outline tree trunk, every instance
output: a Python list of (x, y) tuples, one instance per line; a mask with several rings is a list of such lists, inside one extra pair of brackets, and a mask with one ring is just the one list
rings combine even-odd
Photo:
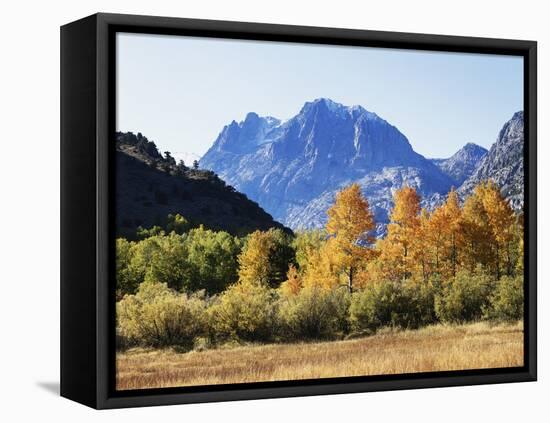
[(457, 255), (456, 249), (456, 245), (455, 236), (453, 232), (452, 237), (452, 253), (451, 257), (452, 263), (452, 272), (454, 278), (456, 275)]
[(500, 280), (501, 275), (500, 272), (500, 249), (498, 243), (496, 243), (496, 276), (497, 280)]
[(506, 247), (507, 263), (507, 275), (510, 276), (512, 275), (512, 262), (510, 248), (510, 243), (508, 242)]

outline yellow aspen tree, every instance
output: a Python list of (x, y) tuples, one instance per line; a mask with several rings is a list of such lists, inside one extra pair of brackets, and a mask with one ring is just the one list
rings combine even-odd
[(516, 223), (517, 254), (516, 269), (517, 273), (522, 273), (524, 269), (524, 215), (522, 214), (518, 216)]
[(419, 229), (417, 233), (417, 239), (414, 246), (414, 253), (423, 282), (427, 282), (433, 270), (433, 264), (431, 255), (430, 240), (432, 233), (430, 225), (430, 215), (427, 210), (423, 208), (421, 211), (419, 219)]
[(504, 262), (505, 270), (507, 275), (511, 275), (513, 270), (512, 259), (512, 243), (514, 236), (514, 228), (515, 218), (514, 213), (511, 207), (501, 194), (499, 189), (493, 181), (489, 180), (481, 186), (483, 194), (482, 201), (488, 217), (488, 221), (494, 237), (496, 241), (495, 264), (496, 276), (498, 280), (502, 275), (501, 262)]
[(369, 265), (368, 269), (371, 275), (378, 281), (385, 280), (397, 281), (403, 279), (402, 248), (397, 242), (390, 242), (387, 236), (386, 237), (378, 240), (375, 247), (379, 257)]
[(244, 249), (238, 257), (239, 269), (238, 273), (239, 277), (239, 282), (246, 283), (254, 283), (266, 286), (275, 287), (279, 286), (285, 279), (285, 274), (288, 269), (289, 264), (294, 261), (294, 251), (290, 244), (290, 238), (279, 229), (271, 229), (265, 232), (259, 231), (255, 231), (249, 236)]
[(445, 233), (446, 217), (445, 212), (442, 206), (440, 206), (433, 211), (425, 224), (426, 228), (424, 232), (424, 248), (427, 250), (433, 264), (433, 271), (439, 274), (443, 273), (442, 272), (444, 251), (445, 247)]
[(293, 242), (293, 245), (296, 251), (296, 262), (301, 275), (305, 275), (308, 270), (308, 266), (312, 263), (314, 264), (319, 260), (315, 257), (321, 248), (327, 240), (327, 234), (323, 227), (323, 229), (316, 229), (304, 231), (299, 231), (295, 233), (295, 238)]
[(445, 219), (444, 230), (446, 251), (445, 252), (446, 266), (445, 270), (446, 276), (450, 276), (455, 277), (458, 269), (459, 261), (459, 251), (463, 241), (461, 230), (462, 211), (456, 191), (453, 188), (449, 193), (447, 199), (442, 208)]
[(363, 196), (358, 184), (353, 184), (338, 193), (334, 204), (328, 211), (328, 221), (326, 227), (327, 233), (331, 237), (324, 247), (331, 257), (332, 262), (337, 272), (345, 277), (347, 286), (351, 293), (354, 288), (354, 279), (358, 271), (365, 267), (368, 261), (373, 255), (372, 245), (375, 239), (368, 234), (375, 228), (373, 215), (369, 208), (368, 202)]
[(302, 288), (302, 278), (300, 274), (295, 266), (291, 264), (289, 267), (287, 274), (287, 279), (281, 284), (280, 289), (284, 296), (288, 296), (297, 295)]
[(410, 277), (415, 266), (415, 259), (412, 248), (415, 242), (418, 238), (418, 233), (420, 225), (419, 213), (421, 209), (420, 204), (420, 199), (415, 189), (411, 187), (405, 187), (394, 192), (394, 207), (391, 213), (387, 236), (381, 245), (382, 249), (382, 260), (386, 261), (387, 267), (393, 267), (394, 271), (399, 275), (397, 279), (406, 279)]
[(339, 286), (339, 270), (337, 267), (338, 261), (334, 255), (333, 239), (331, 238), (322, 244), (319, 249), (310, 249), (310, 254), (303, 275), (303, 283), (304, 287), (314, 287), (326, 289), (332, 289)]
[(479, 264), (484, 268), (491, 267), (493, 261), (494, 238), (489, 223), (488, 216), (483, 204), (482, 197), (483, 195), (481, 185), (475, 188), (473, 193), (466, 198), (462, 211), (461, 228), (463, 239), (463, 244), (462, 263), (471, 272), (473, 272)]
[(269, 260), (270, 256), (270, 252), (273, 247), (272, 241), (266, 232), (256, 231), (250, 235), (245, 248), (238, 258), (239, 266), (239, 281), (243, 283), (257, 283), (263, 285), (267, 285), (269, 280), (270, 270), (270, 265)]

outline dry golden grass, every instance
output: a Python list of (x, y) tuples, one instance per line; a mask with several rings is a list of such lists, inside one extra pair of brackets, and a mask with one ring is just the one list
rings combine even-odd
[(170, 349), (158, 350), (135, 349), (117, 353), (117, 386), (118, 390), (266, 381), (310, 379), (347, 376), (393, 374), (453, 370), (511, 367), (523, 366), (523, 326), (520, 322), (513, 325), (503, 325), (491, 326), (486, 323), (477, 323), (460, 326), (432, 326), (412, 331), (383, 331), (373, 336), (359, 339), (329, 342), (293, 344), (277, 344), (224, 348), (197, 352), (179, 353)]

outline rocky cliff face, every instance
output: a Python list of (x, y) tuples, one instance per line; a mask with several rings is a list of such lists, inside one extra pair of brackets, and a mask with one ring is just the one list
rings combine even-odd
[(472, 175), (477, 168), (481, 160), (484, 158), (488, 151), (484, 148), (473, 143), (468, 143), (448, 159), (432, 159), (432, 162), (438, 166), (441, 170), (455, 181), (455, 188), (459, 187), (467, 179)]
[(374, 210), (376, 219), (381, 225), (377, 232), (382, 231), (392, 205), (392, 195), (395, 190), (405, 185), (416, 187), (427, 203), (439, 201), (456, 182), (432, 162), (414, 151), (407, 139), (397, 128), (375, 114), (359, 106), (347, 107), (327, 99), (319, 99), (305, 104), (297, 115), (283, 123), (273, 118), (263, 118), (251, 112), (241, 123), (233, 122), (224, 128), (209, 151), (201, 159), (201, 167), (213, 170), (225, 181), (257, 202), (277, 220), (294, 229), (318, 227), (326, 222), (326, 211), (334, 201), (335, 192), (354, 182), (358, 182)]
[(512, 118), (504, 125), (499, 134), (496, 141), (480, 162), (476, 169), (472, 174), (461, 186), (458, 191), (463, 196), (471, 193), (475, 186), (482, 181), (491, 179), (500, 187), (503, 194), (510, 202), (513, 208), (517, 211), (522, 211), (524, 203), (524, 113), (521, 111), (514, 114)]

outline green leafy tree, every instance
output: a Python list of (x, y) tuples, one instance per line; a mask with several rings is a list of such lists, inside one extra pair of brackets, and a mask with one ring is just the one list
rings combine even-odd
[(200, 226), (199, 228), (193, 229), (189, 232), (185, 242), (187, 247), (187, 261), (189, 265), (189, 280), (184, 284), (191, 290), (205, 289), (210, 294), (219, 293), (238, 280), (238, 256), (241, 251), (242, 243), (239, 239), (223, 231), (218, 232), (207, 230)]
[(164, 154), (165, 155), (164, 160), (165, 160), (167, 164), (172, 165), (176, 165), (176, 160), (174, 159), (169, 151), (165, 151)]
[(220, 292), (238, 280), (238, 257), (242, 248), (242, 241), (223, 231), (216, 232), (199, 227), (180, 234), (175, 231), (182, 231), (186, 224), (184, 220), (180, 219), (175, 215), (172, 221), (175, 229), (168, 234), (161, 231), (159, 235), (150, 236), (138, 242), (118, 241), (117, 246), (117, 280), (118, 298), (129, 293), (133, 293), (144, 280), (164, 283), (171, 289), (191, 292), (205, 289), (207, 293), (212, 294)]
[(137, 227), (136, 233), (137, 239), (142, 240), (153, 236), (164, 235), (164, 231), (162, 227), (156, 225), (149, 228), (144, 228), (141, 226)]
[(125, 294), (132, 294), (136, 292), (140, 282), (134, 278), (129, 268), (134, 254), (135, 244), (123, 238), (118, 238), (116, 241), (116, 295), (117, 299), (121, 299)]
[(265, 232), (259, 231), (255, 231), (248, 237), (244, 248), (238, 259), (239, 267), (239, 280), (248, 283), (257, 283), (265, 286), (274, 287), (278, 287), (282, 282), (286, 280), (286, 274), (290, 264), (293, 264), (295, 259), (295, 251), (292, 245), (292, 240), (290, 236), (279, 229), (271, 229)]
[(163, 283), (165, 283), (170, 289), (192, 291), (190, 284), (192, 270), (188, 259), (188, 248), (185, 237), (172, 233), (168, 235), (149, 238), (145, 241), (151, 240), (155, 242), (157, 247), (150, 257), (149, 263), (146, 269), (145, 280)]
[(166, 232), (169, 233), (174, 232), (180, 235), (186, 232), (190, 229), (191, 225), (189, 221), (184, 217), (178, 213), (174, 215), (170, 213), (167, 217)]
[(158, 240), (160, 236), (153, 236), (141, 241), (135, 242), (130, 242), (121, 238), (116, 241), (116, 276), (117, 298), (121, 298), (127, 294), (134, 294), (138, 288), (140, 284), (144, 281), (150, 267), (153, 256), (159, 248)]
[(316, 229), (312, 230), (302, 231), (297, 232), (293, 242), (293, 246), (296, 252), (296, 262), (301, 273), (306, 273), (309, 265), (312, 264), (311, 259), (321, 248), (326, 242), (328, 235), (324, 229)]

